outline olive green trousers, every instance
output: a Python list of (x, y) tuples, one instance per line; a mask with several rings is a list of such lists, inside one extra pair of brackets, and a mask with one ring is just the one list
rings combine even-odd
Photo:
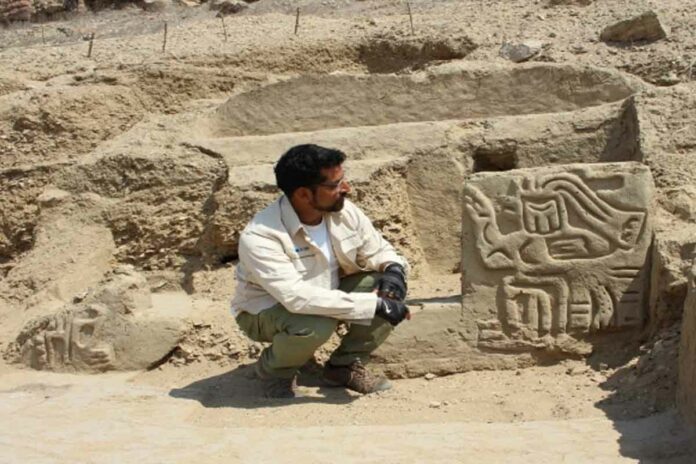
[[(272, 343), (262, 353), (260, 359), (261, 366), (266, 373), (274, 377), (289, 378), (295, 375), (298, 369), (311, 359), (315, 351), (331, 337), (340, 321), (333, 318), (315, 315), (294, 314), (288, 311), (279, 303), (257, 315), (241, 312), (236, 319), (239, 326), (246, 335), (254, 341)], [(344, 366), (357, 361), (366, 362), (368, 355), (385, 341), (393, 329), (391, 324), (379, 317), (374, 317), (370, 326), (350, 323), (348, 332), (330, 358), (331, 365)], [(375, 286), (379, 273), (360, 273), (345, 277), (341, 281), (338, 289), (348, 292), (371, 292)]]

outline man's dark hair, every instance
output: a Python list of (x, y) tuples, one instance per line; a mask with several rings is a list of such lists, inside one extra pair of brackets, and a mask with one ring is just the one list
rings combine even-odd
[(274, 169), (277, 187), (284, 192), (290, 198), (294, 191), (301, 187), (307, 187), (312, 188), (326, 180), (319, 170), (341, 165), (347, 157), (342, 151), (323, 147), (312, 144), (305, 144), (292, 147), (283, 154), (276, 164)]

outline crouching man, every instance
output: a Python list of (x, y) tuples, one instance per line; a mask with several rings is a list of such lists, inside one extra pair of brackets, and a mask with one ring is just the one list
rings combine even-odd
[(346, 158), (343, 152), (314, 145), (301, 145), (292, 148), (281, 157), (275, 167), (276, 184), (284, 194), (255, 216), (240, 235), (237, 290), (231, 305), (233, 314), (244, 333), (255, 341), (272, 343), (263, 352), (255, 367), (256, 375), (263, 381), (265, 397), (294, 398), (297, 372), (332, 335), (340, 321), (348, 322), (349, 330), (326, 364), (323, 373), (324, 380), (331, 385), (345, 387), (364, 394), (391, 388), (388, 381), (367, 371), (364, 366), (369, 354), (385, 341), (395, 326), (410, 316), (405, 304), (407, 263), (380, 234), (362, 211), (346, 198), (351, 189), (342, 166)]

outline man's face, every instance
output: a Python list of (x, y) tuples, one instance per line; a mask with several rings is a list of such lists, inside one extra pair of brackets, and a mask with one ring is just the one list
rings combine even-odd
[(316, 185), (313, 191), (312, 202), (312, 207), (323, 212), (336, 212), (341, 210), (344, 205), (344, 200), (346, 196), (352, 189), (345, 178), (345, 173), (342, 165), (322, 169), (321, 172), (325, 179), (321, 184)]

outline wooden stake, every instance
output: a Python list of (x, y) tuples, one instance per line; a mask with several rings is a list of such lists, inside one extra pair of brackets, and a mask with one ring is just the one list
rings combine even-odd
[(93, 31), (90, 36), (88, 49), (87, 58), (90, 58), (92, 53), (94, 37), (95, 37), (95, 33)]
[(221, 19), (224, 36), (224, 41), (227, 42), (228, 38), (227, 32), (226, 30), (226, 26), (224, 20), (224, 16), (221, 16)]
[(164, 23), (163, 46), (162, 44), (162, 53), (165, 53), (167, 41), (168, 24), (166, 20)]
[(300, 8), (298, 7), (296, 11), (296, 19), (294, 33), (296, 36), (298, 33), (300, 17)]
[(414, 29), (413, 20), (410, 2), (407, 2), (407, 8), (409, 16), (410, 26), (411, 31), (411, 35), (415, 35)]

